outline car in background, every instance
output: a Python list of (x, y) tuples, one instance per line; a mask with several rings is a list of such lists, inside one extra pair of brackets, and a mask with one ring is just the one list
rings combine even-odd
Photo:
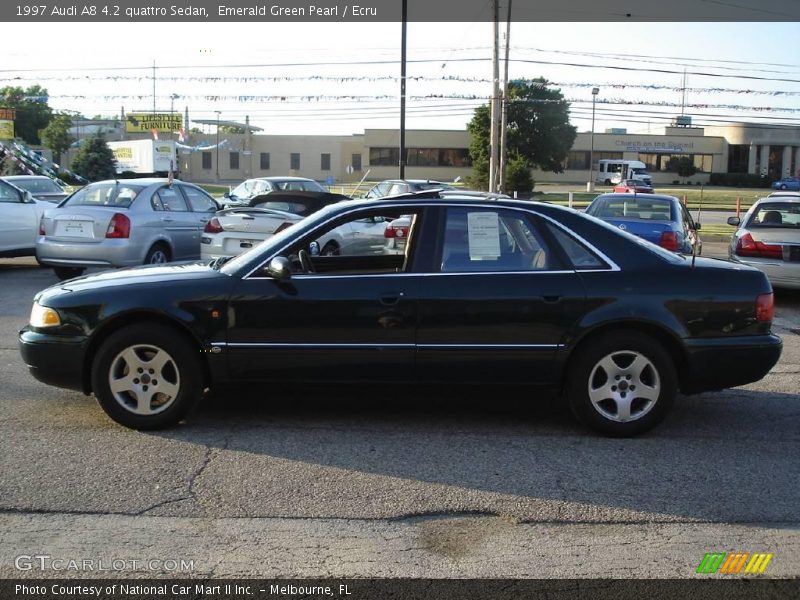
[(251, 200), (256, 197), (273, 192), (292, 191), (327, 193), (327, 189), (313, 179), (298, 177), (263, 177), (248, 179), (237, 186), (231, 191), (224, 194), (223, 199), (218, 202), (224, 207), (249, 205)]
[[(201, 238), (201, 258), (205, 260), (237, 255), (308, 216), (327, 206), (351, 198), (338, 194), (326, 192), (273, 192), (257, 196), (251, 199), (248, 206), (240, 206), (225, 208), (215, 214), (205, 226)], [(319, 248), (320, 252), (327, 254), (336, 254), (342, 247), (344, 241), (341, 237), (323, 240)]]
[(21, 175), (3, 177), (3, 179), (21, 189), (29, 191), (35, 199), (45, 201), (57, 204), (67, 197), (71, 194), (63, 188), (51, 178), (46, 176)]
[(654, 193), (654, 188), (643, 180), (633, 179), (627, 179), (614, 186), (613, 191), (615, 193)]
[(694, 252), (700, 256), (702, 250), (702, 242), (697, 233), (701, 227), (700, 223), (694, 221), (689, 212), (679, 199), (673, 196), (650, 194), (627, 194), (611, 193), (597, 196), (585, 210), (586, 214), (605, 221), (614, 226), (674, 252), (690, 254)]
[(30, 193), (0, 178), (0, 257), (34, 256), (39, 223), (45, 208), (45, 204), (34, 199)]
[(796, 177), (787, 177), (774, 182), (771, 185), (772, 189), (779, 190), (785, 190), (800, 191), (800, 178)]
[(759, 199), (752, 205), (743, 218), (729, 217), (727, 221), (729, 225), (738, 226), (729, 246), (729, 256), (731, 260), (760, 269), (766, 274), (773, 286), (800, 289), (800, 197), (771, 197)]
[[(279, 383), (334, 385), (353, 381), (372, 389), (423, 384), (473, 385), (480, 383), (506, 386), (485, 399), (492, 404), (504, 398), (534, 406), (554, 396), (562, 398), (582, 424), (605, 435), (632, 436), (651, 429), (668, 415), (678, 392), (691, 394), (749, 383), (763, 378), (779, 360), (782, 340), (771, 331), (775, 301), (768, 278), (759, 270), (725, 261), (680, 256), (576, 211), (543, 203), (438, 196), (435, 192), (418, 197), (333, 203), (229, 261), (155, 266), (92, 275), (46, 289), (35, 296), (29, 323), (19, 334), (21, 356), (35, 378), (51, 385), (93, 393), (110, 418), (132, 429), (159, 429), (183, 420), (205, 391), (248, 382), (260, 396)], [(353, 255), (313, 255), (313, 244), (344, 225), (397, 218), (413, 214), (405, 254), (377, 254), (368, 249)]]
[(443, 182), (432, 180), (404, 179), (386, 180), (379, 183), (374, 186), (363, 196), (368, 199), (372, 199), (431, 190), (458, 190), (453, 186)]
[(62, 280), (78, 276), (88, 267), (121, 267), (200, 258), (200, 233), (219, 207), (215, 200), (201, 188), (192, 184), (164, 178), (143, 178), (126, 180), (109, 180), (92, 183), (78, 190), (59, 206), (47, 209), (41, 219), (36, 255), (41, 264), (53, 267), (56, 275)]

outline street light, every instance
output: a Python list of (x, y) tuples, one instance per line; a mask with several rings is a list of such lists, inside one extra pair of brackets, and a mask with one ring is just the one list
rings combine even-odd
[(220, 123), (220, 117), (221, 111), (218, 110), (213, 112), (215, 112), (217, 116), (216, 131), (216, 161), (215, 159), (216, 167), (216, 181), (218, 184), (220, 180), (219, 165), (219, 143)]
[(589, 181), (587, 184), (587, 192), (594, 192), (594, 159), (593, 161), (594, 146), (595, 111), (596, 99), (599, 92), (599, 87), (594, 87), (591, 92), (592, 96), (592, 119), (591, 132), (590, 155), (590, 176)]

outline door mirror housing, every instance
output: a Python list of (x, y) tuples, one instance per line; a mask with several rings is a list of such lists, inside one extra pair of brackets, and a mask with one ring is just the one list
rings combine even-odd
[(741, 219), (738, 217), (733, 216), (735, 217), (728, 217), (727, 222), (727, 224), (732, 226), (736, 226), (738, 227), (741, 223)]
[(282, 281), (288, 280), (291, 276), (291, 269), (289, 261), (287, 258), (279, 256), (280, 257), (274, 257), (269, 263), (267, 270), (268, 274), (277, 280)]
[(230, 192), (226, 191), (225, 193), (224, 191), (223, 197), (227, 199), (231, 198), (231, 196)]
[(695, 222), (694, 225), (695, 230), (700, 230), (701, 228), (701, 223), (699, 222)]

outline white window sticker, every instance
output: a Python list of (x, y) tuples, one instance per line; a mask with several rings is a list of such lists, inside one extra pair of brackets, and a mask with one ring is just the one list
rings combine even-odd
[(470, 260), (495, 260), (501, 255), (500, 246), (500, 235), (498, 213), (494, 212), (471, 212), (467, 214), (468, 220), (468, 237)]

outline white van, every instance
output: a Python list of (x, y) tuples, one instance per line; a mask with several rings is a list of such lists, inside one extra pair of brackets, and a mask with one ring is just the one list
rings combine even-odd
[(626, 179), (636, 179), (644, 181), (649, 185), (653, 184), (651, 175), (647, 172), (645, 163), (635, 160), (609, 159), (603, 159), (598, 161), (598, 169), (595, 183), (610, 185), (615, 185)]

